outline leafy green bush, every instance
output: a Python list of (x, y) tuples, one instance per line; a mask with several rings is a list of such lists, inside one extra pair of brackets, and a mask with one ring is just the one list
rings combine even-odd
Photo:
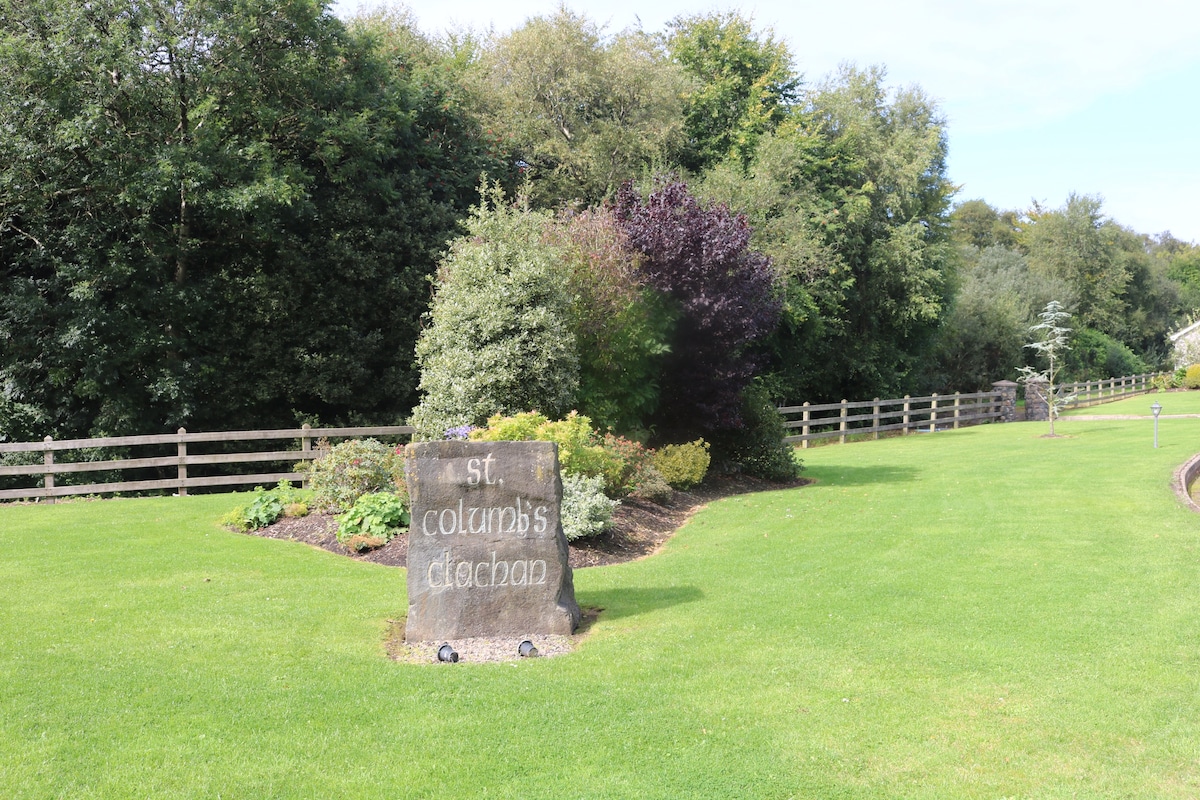
[(666, 446), (658, 449), (653, 456), (653, 464), (671, 487), (678, 489), (688, 489), (702, 482), (710, 465), (710, 445), (701, 438), (696, 441), (684, 444)]
[(306, 466), (308, 483), (313, 492), (313, 504), (321, 510), (343, 511), (351, 507), (361, 495), (377, 492), (399, 492), (403, 483), (401, 476), (402, 464), (398, 451), (371, 438), (343, 442), (326, 451), (321, 457)]
[(716, 462), (749, 475), (778, 482), (794, 479), (803, 467), (795, 457), (795, 449), (782, 440), (786, 435), (783, 419), (776, 409), (765, 389), (760, 384), (752, 384), (743, 394), (742, 416), (743, 429), (722, 431), (713, 436), (713, 457)]
[(1186, 368), (1181, 368), (1172, 373), (1164, 373), (1156, 375), (1151, 380), (1151, 387), (1158, 391), (1181, 388), (1186, 374)]
[(283, 516), (304, 516), (308, 513), (307, 506), (302, 499), (303, 493), (286, 481), (280, 481), (276, 487), (270, 490), (265, 490), (261, 487), (256, 487), (249, 503), (238, 506), (221, 518), (221, 524), (242, 532), (260, 529), (273, 524)]
[(525, 412), (510, 416), (494, 416), (488, 420), (487, 427), (471, 431), (471, 439), (477, 441), (553, 441), (559, 445), (558, 456), (562, 475), (582, 475), (603, 477), (607, 486), (610, 479), (619, 479), (622, 468), (617, 456), (605, 449), (587, 417), (571, 412), (563, 420), (552, 421), (538, 412)]
[(571, 541), (598, 534), (612, 526), (612, 513), (619, 503), (604, 494), (604, 479), (600, 476), (591, 477), (577, 474), (563, 476), (563, 493), (560, 518), (566, 540)]
[(1149, 372), (1150, 366), (1126, 345), (1109, 335), (1089, 328), (1081, 328), (1073, 332), (1069, 349), (1062, 354), (1064, 374), (1074, 381), (1087, 381)]
[(1185, 389), (1200, 389), (1200, 364), (1187, 366), (1184, 379), (1182, 384)]
[(409, 526), (410, 513), (404, 500), (394, 493), (386, 492), (363, 494), (356, 500), (351, 508), (338, 517), (338, 530), (336, 535), (339, 542), (353, 550), (360, 551), (384, 545)]

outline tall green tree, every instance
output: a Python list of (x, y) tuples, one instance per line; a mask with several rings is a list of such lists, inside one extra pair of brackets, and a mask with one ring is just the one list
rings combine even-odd
[(289, 424), (299, 418), (397, 420), (411, 404), (417, 386), (411, 356), (435, 258), (466, 209), (464, 186), (475, 186), (479, 165), (488, 153), (446, 141), (473, 135), (433, 80), (439, 60), (427, 51), (389, 61), (395, 39), (349, 32), (317, 2), (154, 0), (132, 4), (118, 0), (0, 0), (0, 223), (0, 433), (13, 437), (145, 432), (167, 428)]
[(1003, 211), (997, 210), (981, 199), (973, 199), (956, 204), (950, 216), (952, 236), (956, 243), (982, 249), (994, 246), (1013, 248), (1017, 247), (1020, 230), (1019, 213), (1013, 210)]
[(566, 204), (591, 206), (612, 195), (625, 180), (642, 176), (661, 164), (681, 133), (680, 94), (683, 78), (653, 37), (639, 31), (628, 31), (608, 37), (596, 23), (563, 8), (549, 16), (532, 18), (515, 31), (489, 42), (482, 56), (489, 94), (492, 98), (490, 125), (500, 134), (529, 179), (528, 197), (536, 207), (553, 208)]
[(752, 157), (760, 137), (776, 128), (785, 119), (788, 107), (796, 101), (800, 78), (794, 69), (791, 55), (785, 43), (776, 39), (771, 31), (756, 32), (750, 21), (737, 12), (680, 16), (668, 24), (667, 43), (671, 56), (693, 80), (684, 97), (684, 107), (686, 139), (679, 156), (681, 165), (692, 172), (699, 173), (728, 158), (747, 164)]
[(1119, 227), (1103, 214), (1101, 200), (1096, 197), (1071, 193), (1062, 209), (1046, 210), (1037, 206), (1029, 212), (1031, 220), (1023, 238), (1032, 271), (1066, 282), (1075, 294), (1075, 314), (1079, 325), (1107, 332), (1115, 332), (1126, 309), (1124, 293), (1130, 277), (1126, 261), (1120, 254), (1117, 242)]
[(784, 316), (773, 344), (768, 383), (777, 400), (818, 400), (897, 393), (915, 384), (952, 290), (952, 252), (948, 228), (949, 200), (955, 189), (946, 174), (944, 121), (935, 103), (917, 88), (888, 89), (882, 68), (861, 70), (848, 66), (806, 92), (802, 104), (776, 133), (763, 139), (748, 169), (727, 161), (707, 175), (700, 193), (746, 212), (755, 231), (754, 245), (770, 256), (784, 281)]

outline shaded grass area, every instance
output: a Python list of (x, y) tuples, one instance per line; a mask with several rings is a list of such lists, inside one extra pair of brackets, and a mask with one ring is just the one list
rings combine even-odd
[(576, 572), (579, 603), (606, 609), (579, 650), (566, 657), (505, 664), (425, 666), (390, 663), (382, 650), (388, 620), (404, 612), (404, 573), (288, 543), (226, 533), (213, 522), (235, 500), (216, 496), (0, 508), (0, 794), (10, 797), (631, 797), (893, 798), (1102, 797), (1186, 798), (1200, 795), (1200, 517), (1176, 504), (1169, 477), (1200, 442), (1200, 420), (1162, 421), (1161, 448), (1151, 448), (1142, 422), (1062, 422), (1057, 426), (1068, 438), (1044, 440), (1042, 423), (999, 425), (806, 451), (808, 488), (728, 498), (702, 512), (658, 555), (639, 562)]

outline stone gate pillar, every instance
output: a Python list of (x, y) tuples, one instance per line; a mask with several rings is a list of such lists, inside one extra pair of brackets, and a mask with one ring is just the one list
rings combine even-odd
[(1045, 379), (1031, 378), (1026, 383), (1026, 400), (1025, 405), (1027, 421), (1048, 421), (1050, 413), (1049, 384)]
[(1016, 398), (1018, 385), (1016, 382), (1004, 380), (992, 383), (993, 389), (1001, 395), (1000, 410), (1000, 416), (997, 422), (1012, 422), (1016, 420)]

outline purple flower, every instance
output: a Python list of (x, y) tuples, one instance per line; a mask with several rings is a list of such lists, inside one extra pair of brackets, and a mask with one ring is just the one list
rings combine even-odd
[(469, 424), (463, 425), (447, 429), (444, 433), (446, 439), (451, 440), (463, 440), (468, 439), (469, 435), (475, 428)]

